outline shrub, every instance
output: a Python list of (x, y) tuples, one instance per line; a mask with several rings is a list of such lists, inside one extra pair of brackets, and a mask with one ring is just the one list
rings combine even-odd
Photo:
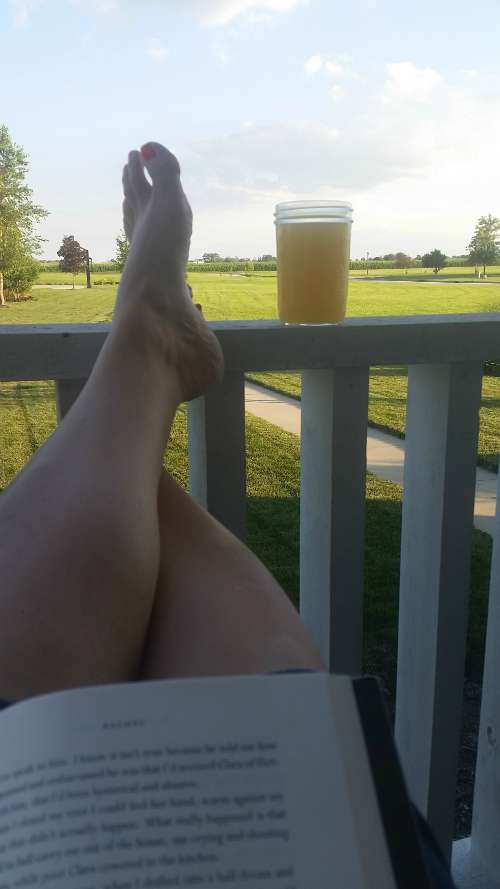
[(4, 288), (6, 299), (15, 300), (24, 295), (30, 290), (35, 280), (37, 279), (39, 270), (39, 264), (36, 260), (29, 256), (24, 256), (19, 258), (15, 266), (8, 272), (4, 274)]

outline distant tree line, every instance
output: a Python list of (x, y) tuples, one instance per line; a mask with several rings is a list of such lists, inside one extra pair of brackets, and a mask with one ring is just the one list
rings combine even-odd
[[(456, 256), (446, 256), (440, 249), (436, 248), (424, 254), (419, 254), (413, 257), (401, 251), (377, 256), (350, 260), (350, 270), (361, 271), (392, 269), (400, 269), (406, 272), (413, 268), (430, 268), (437, 275), (442, 268), (449, 267), (475, 267), (477, 274), (486, 274), (487, 266), (500, 263), (500, 219), (491, 215), (479, 218), (466, 253)], [(215, 252), (206, 252), (201, 258), (188, 262), (188, 272), (203, 272), (247, 274), (263, 271), (276, 271), (276, 257), (271, 254), (264, 254), (254, 258), (223, 255)], [(82, 268), (85, 252), (73, 238), (69, 235), (69, 259), (62, 256), (61, 263), (47, 262), (35, 263), (36, 267), (48, 271), (55, 271), (61, 268), (76, 272)], [(121, 271), (127, 259), (129, 246), (125, 233), (121, 232), (116, 239), (116, 254), (108, 263), (93, 263), (93, 271), (101, 273)]]
[(412, 257), (404, 253), (390, 254), (383, 256), (370, 258), (354, 259), (350, 261), (350, 269), (361, 271), (371, 270), (396, 269), (405, 270), (419, 268), (432, 268), (436, 274), (447, 265), (451, 266), (466, 265), (471, 265), (467, 257), (461, 257), (459, 261), (457, 257), (448, 257), (439, 250), (435, 249), (427, 254)]
[[(350, 260), (350, 269), (356, 271), (392, 269), (431, 268), (437, 276), (441, 269), (447, 266), (476, 266), (480, 263), (484, 263), (483, 272), (486, 273), (486, 266), (500, 261), (500, 220), (490, 215), (479, 219), (466, 253), (459, 256), (447, 257), (438, 247), (425, 254), (413, 257), (401, 251), (378, 256)], [(245, 273), (264, 271), (275, 271), (277, 267), (276, 255), (264, 254), (255, 258), (223, 255), (217, 252), (206, 252), (198, 259), (188, 262), (188, 272)], [(129, 244), (125, 234), (122, 230), (116, 239), (116, 251), (113, 260), (108, 264), (104, 263), (94, 267), (96, 271), (104, 271), (122, 270), (128, 256)]]
[(419, 267), (432, 268), (436, 275), (447, 266), (454, 267), (475, 266), (477, 275), (482, 265), (482, 274), (486, 275), (487, 266), (496, 264), (500, 262), (500, 219), (490, 214), (479, 218), (472, 237), (465, 254), (458, 256), (448, 257), (440, 250), (436, 248), (425, 254), (412, 257), (402, 252), (393, 253), (350, 261), (350, 268), (360, 270), (391, 268), (406, 270)]

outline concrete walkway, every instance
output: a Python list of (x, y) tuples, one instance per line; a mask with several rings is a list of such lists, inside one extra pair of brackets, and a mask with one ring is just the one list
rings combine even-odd
[[(301, 413), (300, 402), (286, 396), (271, 391), (252, 383), (246, 383), (245, 390), (247, 411), (290, 432), (300, 435), (300, 421)], [(402, 485), (405, 449), (404, 440), (369, 427), (367, 439), (367, 467), (370, 472), (386, 480)], [(478, 467), (476, 475), (476, 492), (474, 514), (474, 523), (477, 528), (492, 535), (495, 515), (497, 478), (496, 474)]]
[(74, 289), (77, 290), (86, 288), (86, 285), (82, 285), (78, 284), (73, 288), (73, 284), (35, 284), (31, 289), (43, 289), (66, 290), (70, 290)]

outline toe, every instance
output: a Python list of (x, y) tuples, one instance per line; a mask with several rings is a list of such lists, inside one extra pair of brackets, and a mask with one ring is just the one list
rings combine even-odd
[(123, 191), (126, 200), (132, 203), (134, 202), (134, 194), (133, 190), (130, 176), (130, 172), (128, 164), (126, 164), (123, 169), (122, 179)]
[(135, 222), (135, 214), (133, 205), (129, 199), (126, 196), (123, 202), (123, 224), (125, 233), (130, 244), (132, 239)]
[(139, 151), (131, 151), (129, 154), (128, 165), (130, 181), (133, 191), (138, 201), (143, 204), (148, 201), (151, 194), (151, 187), (146, 178), (144, 172), (144, 166)]
[(154, 142), (148, 142), (140, 149), (145, 166), (155, 185), (160, 184), (167, 187), (180, 189), (180, 167), (177, 158), (161, 144)]

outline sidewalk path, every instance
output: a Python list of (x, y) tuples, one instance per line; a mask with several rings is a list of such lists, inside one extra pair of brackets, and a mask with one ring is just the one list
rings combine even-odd
[[(300, 435), (300, 419), (301, 413), (300, 402), (287, 396), (276, 393), (252, 383), (245, 383), (246, 410), (251, 413), (290, 432)], [(370, 472), (386, 480), (402, 485), (405, 448), (404, 440), (372, 428), (368, 427), (367, 448), (367, 467)], [(477, 528), (492, 535), (494, 526), (497, 478), (496, 474), (479, 467), (476, 474), (476, 491), (474, 513), (474, 523)]]
[(74, 289), (77, 290), (86, 288), (86, 285), (75, 285), (73, 289), (73, 284), (35, 284), (31, 289), (43, 289), (66, 290), (70, 290)]

